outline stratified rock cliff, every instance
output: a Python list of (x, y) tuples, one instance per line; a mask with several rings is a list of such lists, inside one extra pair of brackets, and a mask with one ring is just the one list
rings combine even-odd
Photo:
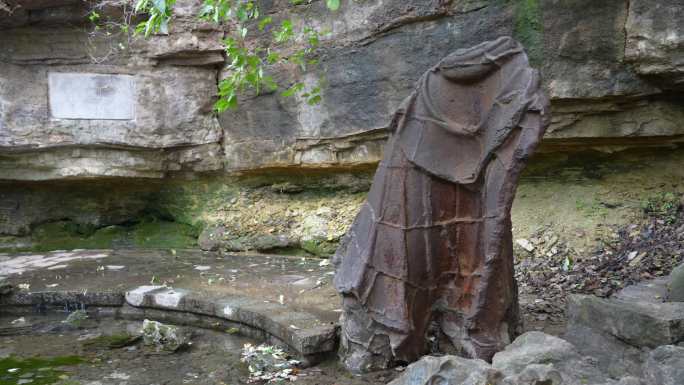
[[(105, 38), (92, 32), (87, 17), (91, 7), (82, 1), (20, 1), (13, 14), (0, 19), (0, 74), (0, 143), (1, 149), (0, 178), (12, 180), (49, 180), (62, 178), (111, 176), (161, 178), (170, 170), (188, 169), (197, 171), (221, 169), (221, 129), (212, 111), (212, 100), (216, 87), (216, 69), (211, 67), (223, 63), (220, 42), (223, 32), (196, 22), (193, 10), (180, 7), (177, 24), (168, 36), (155, 37), (149, 41), (135, 40), (127, 50), (119, 50), (119, 44), (128, 43), (124, 37)], [(87, 114), (96, 104), (75, 106), (82, 112), (63, 120), (54, 110), (55, 104), (85, 104), (72, 99), (79, 92), (87, 92), (88, 85), (82, 76), (72, 76), (68, 90), (65, 84), (48, 84), (52, 74), (98, 74), (103, 80), (129, 74), (134, 92), (116, 103), (130, 105), (135, 114), (127, 117), (98, 119), (97, 113)], [(99, 95), (106, 103), (106, 94)]]
[[(127, 1), (35, 0), (2, 0), (6, 7), (0, 8), (0, 234), (27, 234), (40, 223), (68, 220), (100, 227), (128, 221), (150, 212), (201, 227), (217, 220), (223, 205), (218, 203), (189, 220), (188, 206), (178, 204), (172, 190), (178, 186), (196, 186), (190, 179), (203, 180), (204, 193), (223, 183), (245, 187), (234, 175), (259, 173), (281, 181), (295, 180), (293, 173), (320, 171), (332, 176), (371, 170), (380, 158), (390, 116), (420, 75), (447, 52), (508, 34), (523, 42), (535, 66), (539, 67), (552, 102), (553, 120), (540, 151), (555, 154), (592, 149), (610, 152), (629, 147), (676, 146), (684, 137), (684, 0), (384, 0), (344, 1), (339, 12), (329, 12), (321, 0), (294, 6), (287, 0), (263, 1), (261, 11), (272, 15), (275, 24), (287, 16), (297, 25), (312, 25), (328, 31), (317, 53), (320, 64), (304, 74), (296, 66), (272, 68), (273, 76), (283, 85), (299, 80), (310, 86), (323, 78), (322, 104), (313, 105), (275, 93), (243, 96), (239, 109), (216, 116), (212, 110), (218, 80), (227, 74), (221, 43), (225, 28), (198, 21), (196, 13), (200, 0), (179, 0), (169, 34), (130, 40), (124, 36), (96, 33), (87, 18), (94, 6), (102, 15), (117, 15), (131, 8)], [(256, 27), (249, 33), (263, 45), (269, 45), (270, 31), (259, 32)], [(48, 192), (55, 191), (68, 197), (62, 200)]]

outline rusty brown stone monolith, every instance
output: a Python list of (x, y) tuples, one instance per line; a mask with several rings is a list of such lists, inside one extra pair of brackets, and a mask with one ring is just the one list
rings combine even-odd
[(343, 298), (340, 355), (346, 366), (356, 372), (373, 370), (413, 361), (432, 349), (489, 360), (515, 336), (519, 321), (516, 284), (514, 280), (510, 212), (520, 172), (542, 136), (549, 120), (547, 99), (541, 91), (538, 72), (531, 68), (521, 45), (507, 36), (454, 52), (425, 73), (392, 119), (392, 133), (366, 201), (337, 252), (334, 261), (336, 267), (335, 286)]

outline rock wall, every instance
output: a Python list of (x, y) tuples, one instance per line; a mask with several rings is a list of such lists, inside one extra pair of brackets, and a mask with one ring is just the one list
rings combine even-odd
[[(149, 40), (136, 39), (130, 42), (126, 36), (105, 37), (95, 32), (86, 19), (91, 7), (81, 1), (39, 2), (21, 1), (12, 15), (0, 18), (0, 105), (0, 180), (50, 180), (67, 178), (120, 177), (163, 178), (169, 171), (188, 170), (198, 172), (222, 169), (221, 148), (222, 129), (212, 111), (217, 72), (215, 66), (223, 63), (220, 42), (224, 32), (195, 21), (194, 10), (188, 5), (179, 7), (177, 22), (168, 36), (156, 36)], [(128, 116), (108, 115), (107, 109), (112, 107), (134, 111)], [(127, 78), (132, 90), (125, 93), (116, 82)], [(59, 106), (71, 106), (71, 115), (61, 116)], [(61, 83), (52, 81), (56, 75), (71, 76)], [(114, 13), (121, 11), (116, 8), (100, 11)]]
[[(218, 216), (198, 213), (202, 220), (192, 219), (173, 202), (166, 208), (156, 200), (168, 186), (198, 186), (189, 180), (213, 180), (204, 186), (232, 183), (234, 191), (254, 186), (234, 176), (244, 174), (268, 175), (272, 184), (301, 180), (302, 172), (367, 175), (380, 158), (390, 117), (422, 72), (451, 51), (503, 35), (512, 35), (524, 43), (535, 65), (541, 69), (552, 102), (553, 122), (539, 151), (580, 160), (587, 149), (612, 152), (628, 148), (663, 146), (676, 149), (684, 136), (684, 0), (387, 0), (345, 1), (339, 11), (331, 14), (322, 2), (292, 6), (286, 0), (262, 1), (262, 12), (272, 15), (275, 25), (287, 16), (297, 25), (309, 24), (329, 31), (317, 52), (319, 65), (305, 74), (293, 65), (272, 68), (272, 75), (284, 86), (298, 80), (310, 86), (323, 78), (322, 104), (311, 106), (302, 100), (273, 93), (243, 96), (239, 109), (216, 116), (212, 110), (217, 81), (228, 74), (220, 43), (226, 29), (198, 21), (195, 15), (199, 0), (179, 0), (170, 34), (131, 40), (122, 35), (107, 36), (93, 30), (86, 17), (94, 4), (76, 0), (3, 0), (13, 11), (9, 13), (0, 9), (0, 181), (0, 234), (26, 234), (39, 224), (66, 219), (101, 226), (132, 220), (151, 207), (185, 223), (204, 226)], [(115, 16), (124, 12), (122, 2), (97, 8), (102, 15)], [(266, 47), (271, 31), (260, 32), (254, 27), (249, 34)], [(238, 209), (228, 204), (206, 210), (251, 210), (249, 204)], [(88, 206), (60, 196), (87, 197)], [(111, 211), (115, 200), (122, 209)], [(548, 158), (537, 157), (539, 166)]]

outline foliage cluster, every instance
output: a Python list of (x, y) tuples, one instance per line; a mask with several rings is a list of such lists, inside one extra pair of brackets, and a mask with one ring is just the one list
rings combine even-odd
[(649, 197), (642, 202), (642, 208), (646, 214), (655, 217), (661, 218), (668, 224), (676, 223), (677, 218), (677, 214), (680, 209), (680, 200), (678, 196), (670, 192), (660, 192)]
[[(297, 65), (303, 71), (316, 64), (315, 51), (320, 43), (320, 36), (322, 32), (309, 25), (296, 26), (291, 19), (285, 19), (276, 25), (272, 17), (261, 13), (256, 1), (252, 0), (204, 0), (197, 13), (198, 19), (218, 25), (226, 26), (229, 32), (222, 42), (228, 59), (228, 75), (218, 83), (218, 99), (213, 107), (219, 113), (238, 106), (238, 96), (247, 92), (260, 93), (264, 91), (271, 92), (283, 87), (282, 96), (298, 96), (311, 105), (321, 102), (321, 87), (324, 79), (320, 79), (316, 85), (308, 86), (301, 82), (295, 82), (286, 86), (277, 83), (275, 79), (268, 74), (268, 67), (285, 64)], [(114, 24), (110, 21), (105, 21), (94, 7), (88, 18), (95, 26), (95, 31), (104, 31), (108, 36), (113, 34), (112, 25), (118, 26), (119, 33), (131, 35), (149, 37), (158, 34), (168, 34), (174, 15), (175, 0), (135, 0), (135, 4), (131, 12), (124, 12), (124, 20)], [(255, 33), (263, 33), (269, 31), (272, 44), (267, 48), (256, 46), (248, 41), (248, 35)], [(340, 6), (340, 0), (326, 0), (327, 8), (335, 12)], [(299, 5), (311, 0), (289, 0), (290, 5)], [(132, 20), (142, 16), (142, 20), (134, 24)]]

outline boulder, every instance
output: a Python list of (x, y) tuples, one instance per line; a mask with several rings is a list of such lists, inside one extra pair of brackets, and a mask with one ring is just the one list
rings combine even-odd
[(644, 379), (647, 385), (680, 385), (684, 383), (684, 347), (680, 347), (671, 345), (664, 345), (652, 351), (649, 355), (647, 360), (644, 365)]
[(490, 385), (499, 384), (502, 379), (502, 373), (492, 368), (489, 364), (482, 360), (476, 359), (468, 359), (456, 356), (447, 355), (442, 357), (426, 356), (422, 358), (418, 361), (408, 366), (402, 375), (387, 385), (429, 385), (433, 384), (456, 385)]
[(188, 331), (173, 325), (169, 325), (158, 322), (145, 319), (142, 326), (141, 332), (144, 344), (155, 348), (158, 352), (160, 351), (173, 352), (189, 344), (190, 335)]
[(609, 376), (618, 377), (628, 374), (638, 377), (642, 375), (642, 364), (648, 351), (630, 345), (612, 336), (600, 332), (588, 326), (574, 323), (568, 326), (564, 337), (575, 345), (582, 354), (593, 357), (596, 361), (599, 367)]
[(684, 264), (677, 266), (670, 274), (668, 293), (667, 300), (673, 302), (684, 302)]
[(676, 344), (684, 339), (684, 303), (674, 302), (662, 302), (666, 292), (667, 280), (659, 279), (624, 288), (613, 298), (607, 299), (583, 295), (571, 295), (568, 299), (568, 307), (567, 311), (568, 321), (565, 338), (579, 348), (581, 353), (595, 358), (600, 368), (609, 375), (616, 377), (628, 374), (635, 376), (642, 376), (642, 365), (649, 351), (662, 345)]
[[(641, 379), (631, 376), (622, 377), (625, 373), (617, 374), (611, 378), (599, 368), (593, 358), (581, 355), (573, 344), (560, 338), (536, 331), (524, 333), (503, 351), (495, 354), (491, 365), (481, 360), (450, 356), (435, 357), (427, 356), (408, 366), (404, 374), (388, 384), (391, 385), (419, 385), (438, 384), (461, 385), (636, 385), (642, 385)], [(659, 359), (659, 370), (667, 371), (680, 356), (670, 353)]]
[(669, 278), (664, 277), (654, 279), (640, 282), (636, 284), (625, 287), (613, 295), (612, 298), (626, 301), (663, 302), (668, 294)]
[(225, 242), (225, 248), (229, 251), (249, 251), (253, 250), (260, 251), (271, 251), (275, 249), (296, 246), (297, 242), (286, 235), (282, 234), (258, 234), (258, 235), (238, 237)]
[(582, 358), (574, 346), (570, 343), (562, 339), (537, 331), (531, 331), (520, 336), (511, 344), (506, 347), (505, 350), (494, 355), (492, 362), (494, 368), (501, 370), (504, 374), (509, 375), (520, 373), (529, 365), (534, 364), (552, 364), (572, 360), (577, 360)]
[(572, 344), (560, 338), (536, 331), (532, 331), (521, 335), (503, 351), (494, 355), (492, 363), (493, 368), (501, 371), (506, 377), (506, 385), (546, 384), (550, 385), (561, 384), (565, 385), (596, 384), (611, 383), (606, 375), (592, 358), (582, 356)]
[(563, 385), (563, 379), (560, 372), (554, 368), (552, 364), (533, 364), (528, 366), (517, 375), (506, 377), (503, 382), (503, 385)]
[(570, 295), (568, 299), (568, 326), (583, 325), (601, 333), (612, 336), (632, 346), (654, 348), (663, 345), (676, 343), (684, 339), (684, 330), (681, 326), (684, 321), (684, 303), (655, 303), (643, 301), (627, 301), (616, 299), (606, 299), (584, 295)]

